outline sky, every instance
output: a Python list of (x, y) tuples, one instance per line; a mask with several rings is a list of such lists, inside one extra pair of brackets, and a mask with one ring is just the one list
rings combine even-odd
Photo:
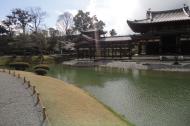
[(10, 14), (11, 10), (15, 8), (19, 8), (26, 9), (32, 7), (41, 7), (43, 11), (44, 9), (48, 14), (44, 22), (44, 27), (54, 27), (56, 26), (56, 22), (59, 15), (67, 11), (71, 12), (74, 16), (76, 14), (78, 10), (88, 11), (92, 14), (90, 15), (95, 15), (100, 19), (104, 21), (106, 25), (105, 30), (109, 31), (114, 28), (119, 35), (124, 35), (132, 33), (126, 22), (128, 20), (142, 19), (145, 18), (146, 11), (150, 8), (152, 9), (150, 10), (165, 10), (179, 8), (183, 7), (184, 4), (189, 5), (190, 5), (190, 0), (0, 0), (0, 20), (4, 19), (6, 15)]

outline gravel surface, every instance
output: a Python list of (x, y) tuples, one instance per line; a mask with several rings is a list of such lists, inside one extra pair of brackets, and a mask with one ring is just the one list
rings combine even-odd
[(33, 99), (28, 91), (22, 84), (23, 82), (20, 80), (9, 75), (5, 73), (0, 73), (0, 126), (40, 126), (40, 122), (39, 118), (38, 113), (34, 106), (34, 102)]

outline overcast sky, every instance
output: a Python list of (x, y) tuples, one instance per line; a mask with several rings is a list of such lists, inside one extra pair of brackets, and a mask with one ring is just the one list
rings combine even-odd
[(0, 20), (2, 20), (5, 16), (5, 15), (9, 14), (11, 9), (16, 8), (21, 8), (25, 9), (31, 7), (40, 7), (45, 11), (47, 11), (48, 15), (46, 19), (45, 23), (49, 27), (55, 27), (56, 22), (58, 15), (66, 11), (70, 11), (74, 16), (77, 12), (77, 10), (81, 9), (85, 11), (90, 11), (92, 15), (97, 15), (98, 18), (102, 20), (106, 23), (106, 27), (105, 30), (109, 30), (113, 28), (116, 29), (117, 33), (121, 34), (122, 35), (131, 33), (131, 32), (126, 22), (127, 19), (131, 20), (145, 18), (145, 14), (149, 7), (153, 10), (163, 10), (170, 9), (179, 8), (183, 7), (183, 3), (184, 4), (190, 5), (190, 0), (0, 0), (1, 5), (0, 10)]

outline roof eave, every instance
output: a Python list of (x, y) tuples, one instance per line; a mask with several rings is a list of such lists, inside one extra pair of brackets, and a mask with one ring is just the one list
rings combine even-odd
[[(132, 30), (132, 31), (137, 33), (141, 33), (143, 31), (139, 30), (138, 26), (139, 27), (142, 27), (138, 25), (144, 25), (144, 23), (136, 23), (135, 21), (131, 21), (127, 20), (127, 23)], [(136, 28), (136, 26), (137, 26), (137, 27)]]

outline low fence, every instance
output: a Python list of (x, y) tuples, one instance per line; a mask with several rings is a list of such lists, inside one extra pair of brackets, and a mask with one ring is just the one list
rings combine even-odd
[(27, 91), (28, 89), (28, 91), (33, 99), (34, 103), (34, 107), (35, 107), (38, 113), (40, 122), (41, 124), (41, 126), (51, 126), (50, 122), (48, 118), (48, 116), (46, 112), (46, 108), (44, 106), (40, 97), (40, 93), (36, 90), (36, 87), (32, 85), (30, 81), (25, 77), (23, 76), (22, 78), (21, 76), (18, 72), (18, 75), (15, 71), (11, 70), (1, 69), (0, 72), (8, 73), (9, 75), (13, 75), (12, 76), (22, 80), (23, 81), (22, 85), (24, 86)]

